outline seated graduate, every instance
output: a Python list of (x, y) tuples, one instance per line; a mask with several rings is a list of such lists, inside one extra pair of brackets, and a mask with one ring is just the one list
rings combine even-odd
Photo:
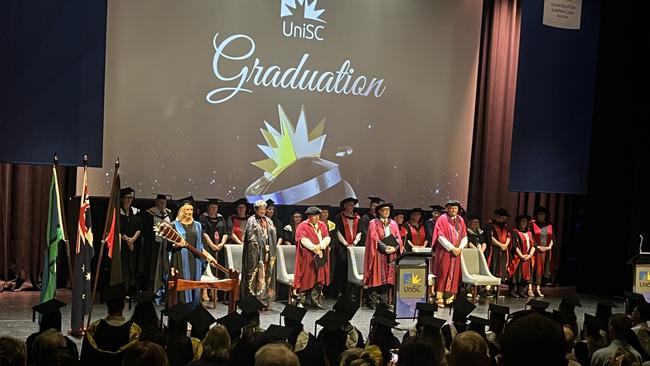
[(149, 291), (138, 294), (136, 297), (136, 305), (130, 321), (137, 325), (141, 328), (141, 332), (139, 338), (140, 341), (150, 341), (164, 347), (165, 345), (165, 332), (160, 326), (160, 320), (154, 306), (155, 295), (152, 291)]
[(364, 339), (362, 334), (357, 327), (353, 326), (351, 322), (359, 308), (359, 304), (351, 300), (345, 296), (340, 296), (332, 309), (338, 314), (344, 317), (347, 321), (343, 326), (343, 330), (347, 335), (345, 344), (348, 349), (357, 347), (362, 348), (365, 346)]
[(203, 340), (210, 329), (212, 324), (216, 323), (216, 320), (212, 314), (206, 309), (202, 305), (193, 310), (187, 319), (191, 326), (191, 331), (190, 336), (199, 340)]
[(230, 354), (231, 344), (228, 330), (222, 325), (218, 325), (209, 329), (202, 342), (203, 347), (203, 351), (200, 359), (189, 363), (188, 366), (224, 366), (228, 364)]
[(238, 301), (238, 304), (241, 310), (241, 315), (249, 322), (245, 329), (256, 333), (261, 333), (265, 330), (260, 327), (260, 315), (259, 311), (265, 309), (265, 306), (260, 300), (253, 296), (250, 296), (245, 298)]
[[(414, 320), (416, 320), (416, 324), (405, 333), (403, 337), (402, 342), (403, 342), (408, 338), (417, 336), (421, 333), (421, 329), (423, 324), (422, 322), (425, 317), (433, 317), (435, 312), (437, 312), (437, 305), (428, 303), (418, 302), (414, 313)], [(416, 318), (416, 313), (417, 315), (417, 321)]]
[(468, 301), (466, 298), (461, 296), (454, 302), (453, 309), (452, 322), (444, 325), (441, 330), (443, 337), (446, 349), (449, 350), (453, 339), (459, 334), (465, 331), (467, 327), (467, 318), (474, 310), (476, 306)]
[(339, 355), (347, 349), (346, 344), (346, 333), (343, 328), (347, 321), (347, 319), (334, 311), (330, 310), (324, 315), (316, 321), (316, 325), (319, 325), (323, 327), (318, 334), (316, 339), (322, 350), (321, 354), (323, 354), (329, 365), (334, 365), (338, 364)]
[(433, 355), (430, 357), (434, 360), (434, 365), (439, 365), (445, 358), (447, 354), (442, 337), (441, 328), (446, 324), (446, 320), (434, 317), (435, 316), (423, 316), (421, 322), (422, 325), (419, 330), (418, 337), (433, 348)]
[(502, 336), (506, 323), (506, 319), (510, 313), (509, 307), (490, 303), (488, 309), (488, 318), (490, 322), (489, 330), (486, 334), (486, 339), (488, 342), (488, 346), (494, 345), (500, 350), (500, 343)]
[(80, 358), (80, 363), (86, 365), (101, 366), (99, 365), (113, 366), (121, 363), (125, 353), (129, 348), (138, 343), (141, 329), (138, 325), (126, 320), (123, 315), (124, 306), (124, 302), (126, 295), (126, 290), (122, 284), (105, 288), (101, 294), (101, 301), (107, 304), (108, 316), (104, 319), (98, 320), (92, 323), (85, 333), (83, 340)]
[(217, 319), (217, 323), (224, 326), (227, 330), (230, 337), (231, 349), (238, 345), (242, 335), (242, 328), (249, 324), (248, 320), (238, 313), (237, 312), (233, 312)]
[(385, 365), (392, 359), (390, 354), (391, 350), (399, 348), (400, 344), (399, 340), (392, 334), (392, 328), (396, 327), (399, 323), (395, 321), (396, 314), (382, 305), (378, 305), (370, 324), (370, 332), (368, 340), (368, 344), (377, 346), (381, 349), (383, 361)]
[[(38, 312), (41, 316), (39, 322), (39, 331), (28, 336), (25, 342), (27, 358), (27, 364), (30, 365), (33, 354), (31, 350), (34, 341), (40, 334), (49, 329), (54, 329), (59, 332), (61, 332), (62, 317), (60, 309), (66, 305), (66, 304), (54, 298), (40, 304), (33, 306), (33, 321), (36, 321), (36, 316), (34, 315)], [(67, 337), (64, 337), (66, 341), (66, 347), (72, 352), (78, 355), (78, 350), (76, 344)]]
[(171, 366), (184, 366), (191, 361), (198, 360), (202, 353), (202, 346), (200, 340), (192, 337), (187, 337), (188, 319), (193, 312), (184, 304), (180, 303), (162, 312), (168, 316), (168, 323), (165, 349)]
[[(65, 337), (58, 331), (54, 329), (47, 329), (35, 338), (32, 345), (31, 352), (31, 366), (74, 366), (78, 365), (79, 359), (76, 346), (72, 348), (68, 345)], [(8, 364), (0, 359), (0, 365)]]
[(301, 364), (305, 364), (308, 354), (316, 341), (314, 336), (305, 330), (302, 321), (307, 311), (305, 308), (300, 308), (293, 305), (286, 305), (280, 315), (284, 320), (285, 326), (292, 330), (287, 338), (288, 343), (301, 361)]

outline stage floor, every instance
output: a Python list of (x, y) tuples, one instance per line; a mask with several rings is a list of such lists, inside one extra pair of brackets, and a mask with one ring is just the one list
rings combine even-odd
[[(38, 303), (39, 291), (27, 291), (23, 292), (0, 292), (0, 335), (9, 335), (23, 340), (38, 329), (37, 323), (32, 323), (32, 306)], [(595, 314), (596, 302), (607, 300), (614, 302), (617, 306), (612, 312), (621, 314), (624, 310), (622, 299), (607, 298), (585, 295), (577, 295), (583, 306), (576, 308), (579, 323), (581, 323), (585, 313)], [(544, 292), (546, 296), (543, 300), (551, 303), (548, 312), (558, 308), (561, 297), (575, 295), (575, 290), (571, 288), (545, 288)], [(266, 328), (269, 324), (279, 324), (279, 315), (284, 307), (283, 303), (277, 302), (272, 304), (271, 309), (263, 312), (261, 316), (261, 326)], [(367, 338), (370, 319), (374, 311), (366, 308), (360, 308), (352, 322)], [(70, 306), (71, 292), (67, 290), (57, 290), (57, 298), (69, 304), (62, 309), (64, 331), (70, 328)], [(499, 304), (509, 306), (511, 312), (523, 310), (528, 299), (515, 299), (506, 297), (499, 300)], [(314, 322), (324, 314), (326, 310), (310, 310), (305, 317), (303, 322), (307, 330), (314, 332)], [(413, 326), (414, 322), (410, 319), (399, 319), (399, 329), (394, 330), (394, 334), (401, 339), (405, 331)], [(480, 299), (478, 307), (472, 314), (483, 317), (487, 316), (488, 303), (486, 299)], [(102, 304), (97, 304), (93, 310), (93, 320), (99, 319), (106, 316), (106, 307)], [(217, 318), (227, 314), (227, 305), (218, 304), (216, 309), (208, 309)], [(446, 320), (451, 318), (450, 309), (446, 308), (435, 315)], [(333, 306), (334, 300), (325, 300), (324, 305), (329, 309)], [(133, 311), (126, 308), (125, 315), (128, 319)], [(72, 338), (80, 347), (81, 339)]]

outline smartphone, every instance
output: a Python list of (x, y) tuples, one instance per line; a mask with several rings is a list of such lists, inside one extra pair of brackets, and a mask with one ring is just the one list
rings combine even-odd
[(390, 362), (392, 365), (396, 365), (398, 361), (398, 354), (395, 349), (390, 351), (391, 358)]

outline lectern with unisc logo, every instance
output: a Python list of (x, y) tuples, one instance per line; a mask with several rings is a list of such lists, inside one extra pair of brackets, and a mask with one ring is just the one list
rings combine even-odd
[(643, 295), (646, 300), (650, 302), (650, 252), (644, 252), (642, 248), (643, 240), (643, 235), (639, 235), (640, 239), (639, 248), (639, 253), (631, 258), (627, 263), (632, 268), (633, 280), (632, 288), (634, 293)]

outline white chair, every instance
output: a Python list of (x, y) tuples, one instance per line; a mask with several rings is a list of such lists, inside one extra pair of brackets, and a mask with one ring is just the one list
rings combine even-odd
[(497, 293), (495, 298), (495, 302), (498, 303), (501, 282), (500, 278), (493, 276), (489, 270), (484, 255), (476, 248), (466, 248), (461, 251), (462, 282), (472, 286), (472, 293), (474, 301), (476, 304), (477, 294), (477, 287), (490, 285), (497, 287)]
[[(429, 292), (430, 296), (435, 293), (435, 276), (432, 272), (431, 274), (432, 268), (429, 268), (429, 272), (427, 278), (427, 284), (429, 287)], [(432, 248), (430, 247), (413, 247), (412, 250), (415, 253), (422, 253), (431, 252)]]
[(277, 245), (276, 262), (276, 277), (277, 283), (287, 285), (289, 288), (289, 294), (288, 303), (291, 304), (292, 300), (291, 291), (294, 278), (296, 250), (296, 247), (292, 245)]
[(363, 284), (364, 262), (365, 251), (365, 247), (359, 246), (348, 246), (347, 249), (348, 268), (347, 277), (347, 281), (352, 284), (360, 287), (360, 305), (363, 306), (364, 291)]
[(226, 268), (233, 270), (237, 270), (240, 274), (240, 281), (241, 279), (242, 256), (243, 252), (243, 245), (235, 244), (225, 244), (224, 247), (226, 256), (225, 261)]

